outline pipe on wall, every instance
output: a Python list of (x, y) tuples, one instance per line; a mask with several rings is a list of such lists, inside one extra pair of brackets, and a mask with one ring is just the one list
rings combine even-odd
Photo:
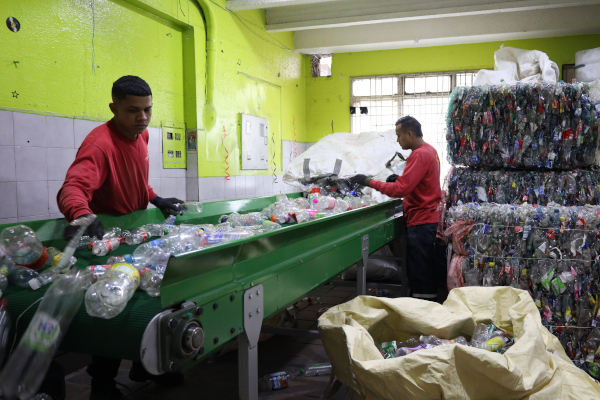
[(202, 120), (205, 130), (208, 131), (214, 126), (216, 119), (216, 110), (214, 106), (214, 92), (216, 68), (216, 57), (217, 53), (216, 34), (217, 30), (216, 25), (216, 17), (210, 0), (196, 0), (197, 4), (203, 12), (206, 28), (206, 74), (205, 97)]

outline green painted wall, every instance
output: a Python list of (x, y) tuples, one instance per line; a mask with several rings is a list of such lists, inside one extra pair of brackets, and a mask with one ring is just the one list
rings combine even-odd
[[(0, 0), (0, 8), (3, 12), (0, 30), (0, 109), (107, 121), (112, 115), (108, 107), (112, 82), (124, 74), (139, 75), (149, 82), (154, 94), (154, 106), (152, 126), (159, 127), (162, 121), (185, 122), (188, 129), (202, 128), (202, 112), (205, 101), (206, 63), (206, 37), (203, 16), (196, 0), (91, 0), (83, 1), (61, 0)], [(293, 47), (293, 33), (267, 34), (264, 29), (266, 17), (262, 11), (239, 12), (237, 17), (225, 9), (225, 0), (209, 2), (216, 15), (217, 33), (217, 53), (214, 104), (218, 118), (212, 130), (198, 136), (206, 142), (200, 142), (198, 155), (199, 176), (224, 176), (223, 124), (227, 131), (225, 146), (229, 152), (230, 174), (259, 174), (272, 172), (240, 171), (237, 114), (243, 112), (266, 117), (277, 116), (275, 143), (277, 172), (281, 174), (281, 139), (294, 140), (294, 117), (297, 141), (306, 141), (303, 57), (289, 50)], [(238, 95), (240, 72), (264, 86), (279, 87), (277, 91), (267, 91), (272, 98), (264, 98), (259, 111), (256, 98)], [(11, 15), (21, 22), (21, 30), (15, 34), (5, 27), (4, 20)]]
[(520, 40), (460, 45), (365, 52), (333, 54), (332, 77), (312, 78), (309, 65), (310, 56), (305, 56), (307, 65), (305, 70), (306, 82), (306, 126), (308, 142), (315, 142), (326, 135), (332, 133), (332, 123), (334, 132), (350, 132), (350, 78), (359, 76), (463, 70), (493, 69), (494, 63), (493, 54), (502, 44), (519, 48), (544, 51), (561, 68), (562, 64), (574, 64), (576, 51), (598, 47), (600, 35), (576, 36)]

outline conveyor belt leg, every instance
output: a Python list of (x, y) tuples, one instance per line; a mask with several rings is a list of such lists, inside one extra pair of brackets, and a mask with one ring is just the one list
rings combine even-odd
[(263, 319), (263, 303), (264, 294), (262, 285), (258, 285), (250, 288), (244, 294), (244, 332), (238, 336), (238, 362), (239, 384), (239, 396), (240, 400), (258, 400), (258, 348), (257, 346)]
[(367, 291), (366, 278), (366, 268), (368, 264), (369, 250), (369, 238), (368, 234), (362, 237), (362, 259), (358, 261), (357, 266), (357, 295), (366, 295)]

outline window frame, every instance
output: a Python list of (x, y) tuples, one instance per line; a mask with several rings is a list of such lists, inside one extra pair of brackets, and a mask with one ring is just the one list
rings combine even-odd
[[(453, 71), (427, 72), (414, 73), (355, 76), (350, 76), (350, 107), (360, 107), (360, 100), (369, 101), (382, 101), (387, 100), (392, 101), (397, 100), (397, 119), (400, 118), (404, 99), (410, 98), (415, 99), (429, 96), (434, 97), (435, 93), (439, 93), (436, 97), (446, 97), (457, 85), (457, 74), (475, 73), (479, 70), (457, 70)], [(353, 85), (354, 81), (364, 79), (372, 79), (375, 78), (397, 78), (397, 95), (381, 95), (359, 96), (353, 96)], [(409, 94), (405, 93), (405, 79), (410, 78), (436, 76), (450, 75), (451, 79), (449, 92), (429, 92)], [(352, 121), (353, 115), (349, 113), (350, 131), (354, 134), (358, 134), (361, 132), (352, 132), (353, 126)]]

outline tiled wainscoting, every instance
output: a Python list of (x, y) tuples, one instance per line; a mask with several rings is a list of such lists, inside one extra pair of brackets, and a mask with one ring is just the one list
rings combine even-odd
[[(88, 133), (103, 122), (74, 119), (6, 111), (0, 111), (0, 224), (61, 217), (56, 201), (56, 196), (64, 180), (67, 171), (74, 159), (77, 150)], [(234, 176), (227, 180), (222, 177), (197, 177), (196, 163), (191, 162), (187, 170), (162, 168), (162, 153), (161, 130), (157, 128), (149, 128), (150, 137), (149, 144), (150, 162), (149, 183), (159, 195), (195, 201), (197, 192), (200, 201), (217, 201), (241, 198), (256, 197), (297, 191), (297, 189), (283, 183), (281, 174), (277, 176), (276, 183), (273, 175)], [(284, 171), (293, 158), (294, 142), (282, 141), (282, 159)], [(296, 143), (296, 152), (299, 156), (310, 144)]]

